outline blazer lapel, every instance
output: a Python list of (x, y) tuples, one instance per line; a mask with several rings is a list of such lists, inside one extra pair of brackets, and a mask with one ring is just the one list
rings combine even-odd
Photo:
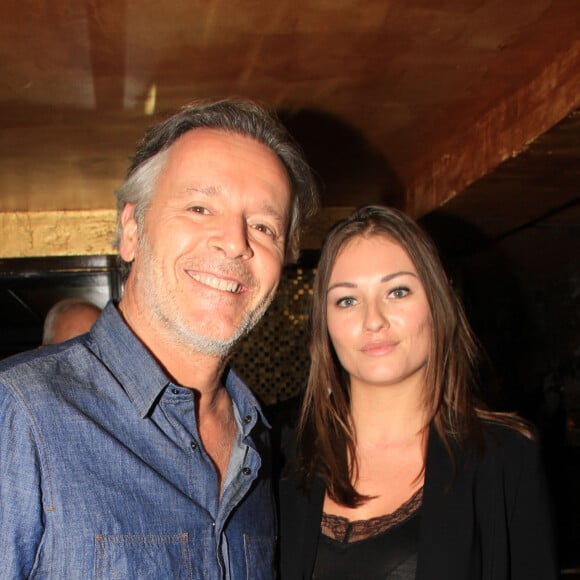
[(433, 425), (430, 429), (426, 463), (426, 468), (423, 501), (421, 516), (418, 559), (416, 580), (429, 580), (440, 579), (453, 580), (478, 579), (481, 569), (477, 564), (479, 556), (477, 533), (473, 510), (474, 492), (474, 470), (465, 462), (465, 457), (454, 444), (453, 451), (456, 464), (455, 470), (448, 452)]

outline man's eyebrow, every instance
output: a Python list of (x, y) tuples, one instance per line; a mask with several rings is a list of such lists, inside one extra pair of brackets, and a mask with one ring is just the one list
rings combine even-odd
[[(417, 278), (417, 276), (414, 272), (408, 271), (399, 271), (383, 276), (380, 280), (381, 283), (387, 282), (397, 277), (405, 275), (409, 275)], [(345, 281), (340, 281), (328, 286), (327, 293), (334, 289), (338, 287), (347, 288), (351, 289), (357, 287), (356, 283)]]
[[(264, 203), (260, 208), (258, 213), (265, 215), (274, 219), (282, 226), (288, 221), (288, 213), (282, 213), (275, 207), (268, 203)], [(222, 194), (222, 190), (218, 187), (212, 185), (204, 186), (193, 185), (188, 187), (184, 190), (184, 194), (191, 193), (197, 193), (211, 198)]]
[(278, 221), (281, 225), (287, 222), (287, 215), (281, 212), (272, 205), (266, 203), (259, 209), (261, 209), (260, 213), (262, 213)]
[(184, 193), (197, 193), (208, 196), (208, 197), (215, 196), (221, 193), (220, 189), (214, 186), (194, 186), (196, 185), (185, 188)]

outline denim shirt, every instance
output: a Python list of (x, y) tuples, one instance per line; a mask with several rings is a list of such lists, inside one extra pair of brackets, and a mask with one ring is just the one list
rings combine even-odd
[(239, 432), (221, 494), (218, 498), (218, 478), (211, 460), (204, 450), (197, 430), (195, 392), (173, 383), (124, 322), (113, 303), (109, 303), (89, 334), (54, 347), (44, 347), (0, 362), (0, 578), (105, 579), (161, 579), (253, 580), (272, 579), (275, 537), (275, 510), (271, 489), (268, 426), (253, 395), (230, 369), (223, 380), (233, 402)]

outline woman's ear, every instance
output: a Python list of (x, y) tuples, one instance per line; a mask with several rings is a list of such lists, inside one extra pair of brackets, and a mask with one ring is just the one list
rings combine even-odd
[(121, 233), (119, 243), (119, 256), (126, 262), (131, 262), (134, 260), (138, 241), (138, 231), (137, 223), (134, 216), (135, 204), (131, 203), (127, 203), (122, 210), (121, 219)]

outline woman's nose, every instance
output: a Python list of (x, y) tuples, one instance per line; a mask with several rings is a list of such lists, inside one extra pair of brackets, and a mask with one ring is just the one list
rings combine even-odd
[(376, 304), (374, 302), (368, 304), (365, 311), (365, 319), (364, 321), (365, 329), (372, 331), (377, 331), (386, 326), (389, 326), (388, 316), (386, 310), (382, 305)]

